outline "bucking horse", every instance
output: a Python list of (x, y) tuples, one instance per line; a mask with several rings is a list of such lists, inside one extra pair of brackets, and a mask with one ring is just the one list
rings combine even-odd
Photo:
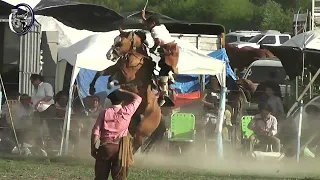
[(107, 59), (117, 63), (101, 71), (97, 72), (90, 85), (90, 94), (94, 94), (95, 90), (94, 86), (97, 79), (101, 76), (105, 76), (110, 75), (108, 82), (108, 87), (111, 87), (115, 85), (115, 80), (119, 82), (116, 83), (122, 88), (137, 94), (142, 98), (142, 102), (131, 120), (129, 127), (129, 132), (134, 138), (133, 144), (134, 152), (141, 147), (144, 138), (148, 137), (147, 144), (142, 151), (148, 151), (153, 143), (160, 138), (162, 138), (165, 131), (165, 126), (161, 122), (161, 110), (156, 96), (153, 90), (154, 85), (155, 80), (154, 71), (157, 64), (148, 56), (146, 43), (145, 45), (146, 35), (144, 31), (134, 31), (126, 32), (119, 28), (120, 33), (121, 34), (114, 39), (114, 43), (107, 54)]

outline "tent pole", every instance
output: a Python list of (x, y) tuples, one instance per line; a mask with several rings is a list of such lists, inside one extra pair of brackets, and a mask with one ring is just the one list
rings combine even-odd
[[(2, 76), (0, 73), (0, 79), (1, 83), (0, 86), (0, 90), (1, 94), (0, 92), (1, 97), (0, 100), (2, 100), (2, 89), (3, 91), (3, 92), (6, 102), (8, 110), (9, 116), (10, 116), (10, 120), (12, 128), (14, 135), (16, 145), (19, 151), (20, 156), (21, 155), (21, 151), (18, 140), (16, 133), (15, 128), (13, 121), (12, 114), (9, 103), (8, 104), (8, 100), (4, 85), (3, 78), (2, 80)], [(1, 102), (0, 105), (1, 107)]]
[[(312, 84), (309, 89), (309, 97), (311, 100), (313, 95), (313, 91), (312, 88), (313, 90), (312, 86)], [(309, 70), (309, 83), (312, 79), (312, 74)]]
[(227, 89), (226, 87), (222, 87), (221, 89), (220, 98), (220, 103), (218, 118), (218, 123), (219, 121), (218, 128), (218, 136), (217, 134), (218, 150), (219, 156), (222, 160), (224, 158), (223, 143), (222, 131), (223, 127), (224, 117), (225, 110), (226, 96)]
[(290, 115), (297, 106), (299, 101), (300, 102), (302, 100), (304, 95), (306, 94), (310, 87), (314, 82), (316, 80), (320, 73), (320, 68), (319, 68), (316, 73), (308, 84), (300, 95), (296, 101), (292, 106), (288, 112), (287, 115), (287, 117), (290, 116)]
[(66, 136), (65, 145), (65, 155), (67, 155), (69, 151), (69, 146), (70, 126), (71, 113), (72, 109), (71, 111), (72, 106), (73, 86), (71, 86), (70, 89), (71, 93), (69, 95), (68, 105), (67, 112), (66, 127), (65, 132), (66, 130), (65, 134)]
[(295, 100), (297, 101), (298, 100), (299, 88), (299, 81), (298, 76), (296, 76), (295, 81)]
[(67, 155), (69, 150), (69, 142), (70, 124), (72, 108), (72, 101), (74, 90), (74, 84), (76, 80), (75, 78), (74, 80), (74, 76), (77, 75), (78, 71), (76, 74), (76, 68), (77, 70), (79, 69), (75, 65), (73, 69), (71, 79), (69, 91), (69, 94), (67, 108), (65, 119), (66, 123), (65, 134), (66, 135), (65, 139), (65, 155)]
[(303, 101), (302, 99), (299, 103), (299, 120), (298, 127), (297, 142), (297, 152), (296, 159), (298, 163), (300, 160), (300, 154), (301, 138), (301, 131), (302, 127), (303, 113)]

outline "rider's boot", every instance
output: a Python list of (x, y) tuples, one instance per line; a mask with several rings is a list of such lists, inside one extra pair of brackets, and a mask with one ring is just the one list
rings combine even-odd
[(165, 100), (165, 96), (169, 97), (167, 96), (169, 95), (168, 92), (168, 81), (169, 77), (167, 76), (160, 76), (160, 90), (159, 101), (159, 105), (162, 106), (164, 105), (166, 101)]
[(168, 80), (169, 84), (174, 84), (175, 82), (175, 80), (173, 76), (173, 73), (170, 72), (168, 76)]

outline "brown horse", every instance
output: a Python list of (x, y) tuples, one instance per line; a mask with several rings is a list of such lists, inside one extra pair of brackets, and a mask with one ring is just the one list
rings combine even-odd
[(248, 67), (251, 63), (260, 58), (268, 58), (275, 57), (269, 50), (265, 49), (259, 49), (247, 46), (241, 48), (225, 43), (225, 48), (230, 61), (231, 66), (239, 71), (241, 71), (246, 67)]
[[(236, 87), (233, 87), (229, 89), (230, 91), (227, 96), (228, 101), (227, 104), (230, 105), (233, 111), (232, 115), (232, 119), (231, 119), (233, 126), (237, 128), (240, 124), (240, 121), (242, 117), (243, 106), (245, 102), (250, 102), (256, 89), (256, 88), (255, 84), (251, 81), (247, 79), (243, 79), (241, 78), (237, 80), (236, 81)], [(210, 84), (214, 91), (219, 92), (221, 88), (221, 87), (218, 80), (215, 76), (211, 76), (210, 83), (212, 84)]]
[(146, 48), (143, 43), (145, 40), (145, 33), (141, 31), (131, 32), (125, 32), (120, 29), (120, 35), (115, 38), (114, 44), (107, 54), (108, 60), (117, 61), (115, 65), (109, 67), (101, 72), (97, 72), (90, 86), (90, 93), (92, 94), (95, 92), (94, 85), (99, 76), (111, 75), (108, 84), (112, 84), (113, 80), (117, 80), (119, 85), (124, 89), (135, 93), (142, 97), (142, 102), (131, 121), (129, 128), (129, 132), (134, 138), (134, 148), (135, 152), (142, 144), (142, 140), (146, 137), (149, 137), (157, 128), (161, 120), (161, 110), (156, 97), (151, 87), (152, 85), (153, 72), (156, 65), (147, 54)]

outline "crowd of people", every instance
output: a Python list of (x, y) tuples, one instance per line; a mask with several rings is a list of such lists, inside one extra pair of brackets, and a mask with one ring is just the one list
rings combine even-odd
[[(1, 116), (1, 125), (5, 127), (12, 126), (11, 119), (12, 118), (14, 128), (16, 132), (18, 141), (22, 149), (29, 149), (25, 152), (46, 155), (47, 155), (46, 149), (56, 149), (60, 145), (65, 114), (68, 102), (68, 92), (60, 91), (54, 95), (53, 87), (48, 83), (44, 82), (42, 76), (37, 74), (32, 74), (30, 80), (34, 88), (33, 95), (15, 93), (11, 93), (8, 98), (18, 103), (12, 104), (10, 106), (11, 114), (6, 102), (2, 107)], [(71, 113), (71, 140), (76, 145), (80, 138), (87, 138), (89, 141), (89, 136), (92, 127), (99, 113), (103, 108), (100, 104), (100, 98), (97, 96), (88, 96), (85, 101), (85, 108), (80, 109), (74, 108)], [(47, 129), (48, 131), (49, 138), (46, 138), (44, 130)]]
[[(99, 96), (90, 96), (86, 98), (84, 102), (85, 108), (81, 109), (73, 108), (71, 114), (71, 141), (76, 146), (80, 138), (85, 138), (89, 140), (91, 135), (91, 154), (96, 160), (95, 171), (96, 179), (108, 179), (111, 170), (112, 179), (126, 179), (128, 166), (122, 166), (119, 162), (119, 156), (125, 156), (132, 155), (132, 150), (124, 148), (123, 142), (130, 142), (130, 136), (128, 136), (128, 128), (131, 118), (139, 106), (142, 100), (138, 95), (121, 89), (118, 89), (108, 94), (107, 99), (102, 106)], [(34, 88), (33, 94), (30, 96), (26, 94), (18, 94), (11, 96), (10, 100), (19, 100), (17, 103), (9, 108), (6, 103), (2, 106), (1, 119), (2, 125), (12, 123), (16, 132), (19, 145), (27, 154), (47, 156), (47, 149), (54, 148), (52, 145), (60, 145), (64, 119), (68, 102), (68, 94), (63, 91), (60, 91), (54, 95), (52, 86), (48, 83), (44, 82), (42, 76), (37, 74), (32, 74), (30, 80)], [(50, 145), (45, 145), (42, 130), (43, 124), (47, 125), (48, 130), (51, 141)], [(82, 131), (79, 135), (77, 129)]]

